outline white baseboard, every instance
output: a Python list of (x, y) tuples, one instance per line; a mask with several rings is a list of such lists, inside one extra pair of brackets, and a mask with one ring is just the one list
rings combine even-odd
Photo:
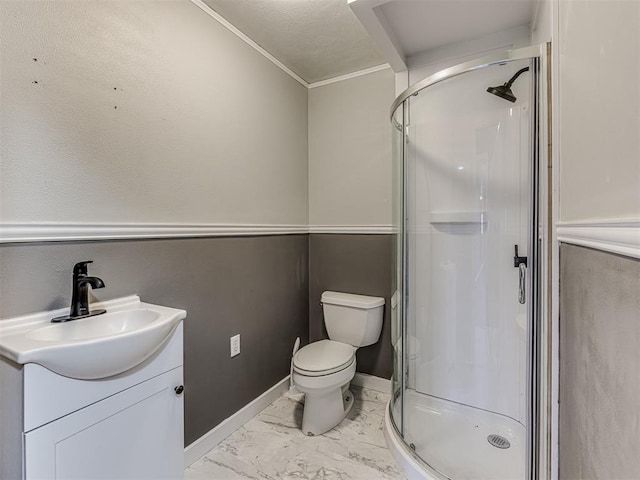
[(259, 413), (271, 403), (284, 394), (289, 388), (289, 375), (244, 407), (185, 448), (185, 468), (193, 464), (207, 453), (219, 443)]
[[(241, 409), (185, 448), (185, 468), (196, 462), (218, 444), (259, 413), (271, 403), (288, 391), (289, 387), (289, 375)], [(351, 383), (354, 385), (388, 394), (391, 390), (391, 384), (390, 380), (362, 373), (357, 373)]]
[(391, 382), (390, 380), (362, 373), (356, 373), (354, 378), (351, 383), (353, 385), (368, 389), (378, 391), (387, 394), (391, 394)]

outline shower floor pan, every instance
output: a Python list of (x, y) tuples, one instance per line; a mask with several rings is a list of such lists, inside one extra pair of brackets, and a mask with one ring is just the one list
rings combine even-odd
[[(511, 418), (422, 394), (408, 389), (405, 393), (405, 419), (406, 433), (405, 438), (422, 460), (442, 475), (454, 480), (495, 479), (524, 480), (526, 471), (525, 466), (526, 431), (524, 426)], [(508, 441), (509, 448), (499, 448), (491, 444), (488, 439), (492, 435), (498, 435)]]

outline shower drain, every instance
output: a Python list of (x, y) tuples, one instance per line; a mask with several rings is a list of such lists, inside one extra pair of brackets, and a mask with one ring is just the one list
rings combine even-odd
[(492, 434), (487, 437), (488, 442), (495, 447), (502, 449), (506, 449), (510, 447), (510, 442), (504, 437), (500, 435), (496, 434)]

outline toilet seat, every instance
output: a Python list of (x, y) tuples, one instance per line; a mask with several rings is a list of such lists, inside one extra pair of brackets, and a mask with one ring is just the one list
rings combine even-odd
[(343, 343), (330, 340), (321, 340), (312, 343), (300, 349), (295, 355), (293, 361), (294, 371), (305, 376), (320, 376), (329, 375), (338, 372), (347, 368), (354, 363), (356, 350), (353, 346)]

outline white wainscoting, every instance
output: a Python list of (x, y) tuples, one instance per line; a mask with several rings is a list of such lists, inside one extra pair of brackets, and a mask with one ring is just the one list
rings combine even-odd
[(558, 222), (557, 227), (557, 238), (559, 242), (588, 247), (640, 259), (640, 220), (615, 219), (613, 220), (600, 220), (577, 222)]
[(310, 225), (308, 228), (309, 233), (322, 234), (390, 234), (397, 233), (398, 229), (390, 225)]
[(28, 224), (8, 224), (0, 225), (0, 243), (56, 242), (61, 241), (88, 241), (134, 239), (185, 238), (237, 236), (286, 235), (316, 233), (347, 234), (387, 234), (394, 233), (394, 227), (390, 225), (310, 225), (272, 225), (250, 224), (146, 224), (142, 223), (120, 224)]

